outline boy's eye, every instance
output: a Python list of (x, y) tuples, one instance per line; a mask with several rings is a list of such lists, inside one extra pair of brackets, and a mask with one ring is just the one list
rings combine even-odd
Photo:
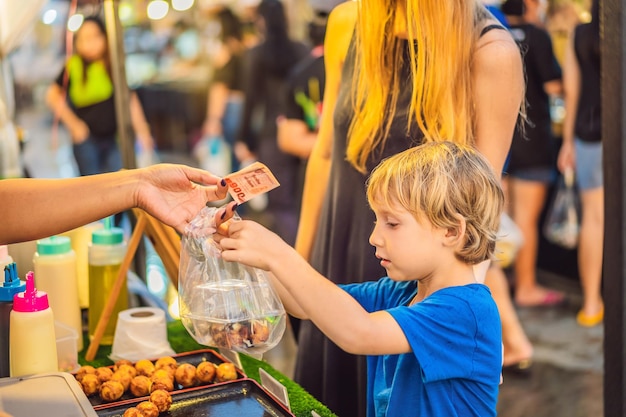
[(388, 222), (385, 224), (389, 227), (393, 228), (399, 225), (397, 224), (399, 223)]

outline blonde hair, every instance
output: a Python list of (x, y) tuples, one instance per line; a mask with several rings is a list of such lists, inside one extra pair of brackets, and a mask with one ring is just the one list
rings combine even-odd
[[(437, 141), (452, 137), (460, 144), (474, 144), (474, 126), (473, 89), (471, 79), (471, 61), (480, 30), (478, 22), (487, 18), (487, 12), (479, 1), (465, 0), (434, 1), (430, 0), (364, 0), (358, 2), (358, 21), (356, 35), (356, 61), (354, 66), (352, 105), (355, 113), (350, 126), (346, 159), (360, 172), (365, 172), (366, 163), (372, 151), (379, 145), (384, 145), (396, 110), (400, 88), (399, 69), (402, 64), (403, 51), (400, 46), (401, 42), (394, 34), (394, 28), (406, 24), (409, 42), (409, 61), (412, 86), (409, 112), (408, 133), (415, 120), (425, 136), (424, 141)], [(395, 12), (398, 2), (404, 3), (406, 22), (395, 21), (402, 15)]]
[(386, 159), (374, 169), (367, 182), (367, 197), (371, 207), (390, 208), (399, 206), (411, 213), (417, 220), (426, 219), (435, 227), (444, 228), (457, 228), (461, 217), (466, 221), (466, 229), (463, 247), (455, 253), (457, 258), (469, 264), (476, 264), (492, 258), (504, 202), (504, 196), (499, 179), (484, 156), (470, 146), (461, 145), (448, 141), (441, 142), (429, 142), (402, 152)]

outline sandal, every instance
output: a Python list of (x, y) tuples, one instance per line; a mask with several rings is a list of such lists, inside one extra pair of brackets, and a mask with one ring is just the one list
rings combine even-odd
[(577, 322), (580, 326), (587, 327), (593, 327), (603, 322), (604, 312), (604, 306), (599, 312), (593, 315), (586, 315), (581, 309), (578, 313), (576, 317)]
[(544, 308), (557, 307), (561, 306), (565, 304), (567, 300), (564, 294), (558, 291), (548, 290), (543, 298), (539, 303), (535, 304), (522, 304), (516, 303), (517, 307), (530, 308)]

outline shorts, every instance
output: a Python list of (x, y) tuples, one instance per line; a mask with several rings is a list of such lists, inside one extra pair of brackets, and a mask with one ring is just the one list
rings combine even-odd
[(576, 162), (575, 172), (578, 189), (582, 191), (603, 187), (602, 142), (586, 142), (576, 138), (575, 142)]
[(551, 184), (556, 180), (557, 176), (557, 172), (556, 168), (544, 167), (531, 167), (527, 168), (519, 169), (509, 173), (508, 176), (511, 178), (524, 181), (541, 182), (539, 183)]

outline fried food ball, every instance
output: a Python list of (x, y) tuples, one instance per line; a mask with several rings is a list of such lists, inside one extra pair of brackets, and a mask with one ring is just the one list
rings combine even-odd
[(135, 364), (135, 368), (137, 372), (138, 375), (144, 375), (148, 377), (151, 377), (155, 371), (155, 365), (150, 360), (146, 359), (138, 360)]
[(115, 401), (122, 397), (125, 390), (123, 385), (118, 381), (110, 380), (103, 383), (100, 388), (100, 396), (102, 400), (110, 402), (111, 401)]
[(143, 416), (139, 410), (135, 407), (131, 407), (124, 411), (123, 417), (143, 417)]
[(230, 362), (225, 362), (217, 365), (216, 376), (217, 380), (221, 382), (233, 380), (237, 379), (237, 374), (236, 369), (234, 364)]
[(150, 397), (150, 401), (157, 406), (159, 412), (165, 412), (169, 410), (171, 406), (172, 402), (172, 398), (169, 392), (161, 389), (157, 389), (151, 393)]
[(113, 374), (113, 370), (111, 368), (107, 367), (99, 367), (95, 370), (95, 374), (99, 381), (102, 383), (107, 381), (110, 380)]
[(133, 364), (131, 361), (124, 359), (120, 359), (114, 363), (113, 368), (114, 371), (117, 371), (121, 365), (126, 365), (133, 366)]
[(91, 396), (98, 392), (100, 387), (100, 382), (98, 378), (95, 374), (85, 374), (82, 378), (80, 382), (82, 388), (84, 392), (87, 396)]
[(157, 378), (152, 380), (151, 392), (160, 389), (170, 392), (174, 390), (174, 383), (172, 379), (168, 377), (164, 377), (166, 378)]
[(131, 377), (132, 378), (136, 376), (137, 375), (137, 371), (133, 365), (124, 364), (120, 364), (115, 372), (127, 372)]
[(252, 331), (251, 340), (253, 344), (260, 344), (266, 342), (269, 338), (269, 326), (265, 322), (261, 321), (254, 321), (252, 324)]
[(80, 367), (76, 374), (76, 379), (80, 382), (85, 375), (90, 374), (95, 374), (96, 370), (93, 366), (87, 365), (85, 365)]
[(131, 380), (129, 389), (132, 394), (136, 397), (140, 397), (149, 395), (151, 391), (152, 382), (147, 376), (143, 375), (138, 375)]
[(158, 359), (155, 363), (155, 367), (157, 370), (160, 369), (168, 367), (171, 368), (176, 369), (178, 365), (176, 359), (170, 356), (166, 356)]
[(137, 408), (143, 417), (158, 417), (159, 413), (159, 409), (158, 408), (155, 404), (150, 401), (144, 401), (140, 403), (139, 403), (136, 408)]
[(126, 371), (122, 371), (118, 370), (119, 371), (115, 371), (111, 377), (110, 381), (116, 381), (120, 382), (123, 386), (125, 391), (129, 389), (132, 378), (131, 374)]
[(208, 384), (213, 382), (215, 378), (216, 372), (216, 365), (209, 361), (205, 361), (198, 364), (196, 368), (196, 378), (200, 384)]
[(180, 385), (185, 388), (191, 387), (197, 384), (196, 372), (196, 368), (194, 365), (187, 363), (183, 363), (176, 368), (175, 375), (175, 381)]

